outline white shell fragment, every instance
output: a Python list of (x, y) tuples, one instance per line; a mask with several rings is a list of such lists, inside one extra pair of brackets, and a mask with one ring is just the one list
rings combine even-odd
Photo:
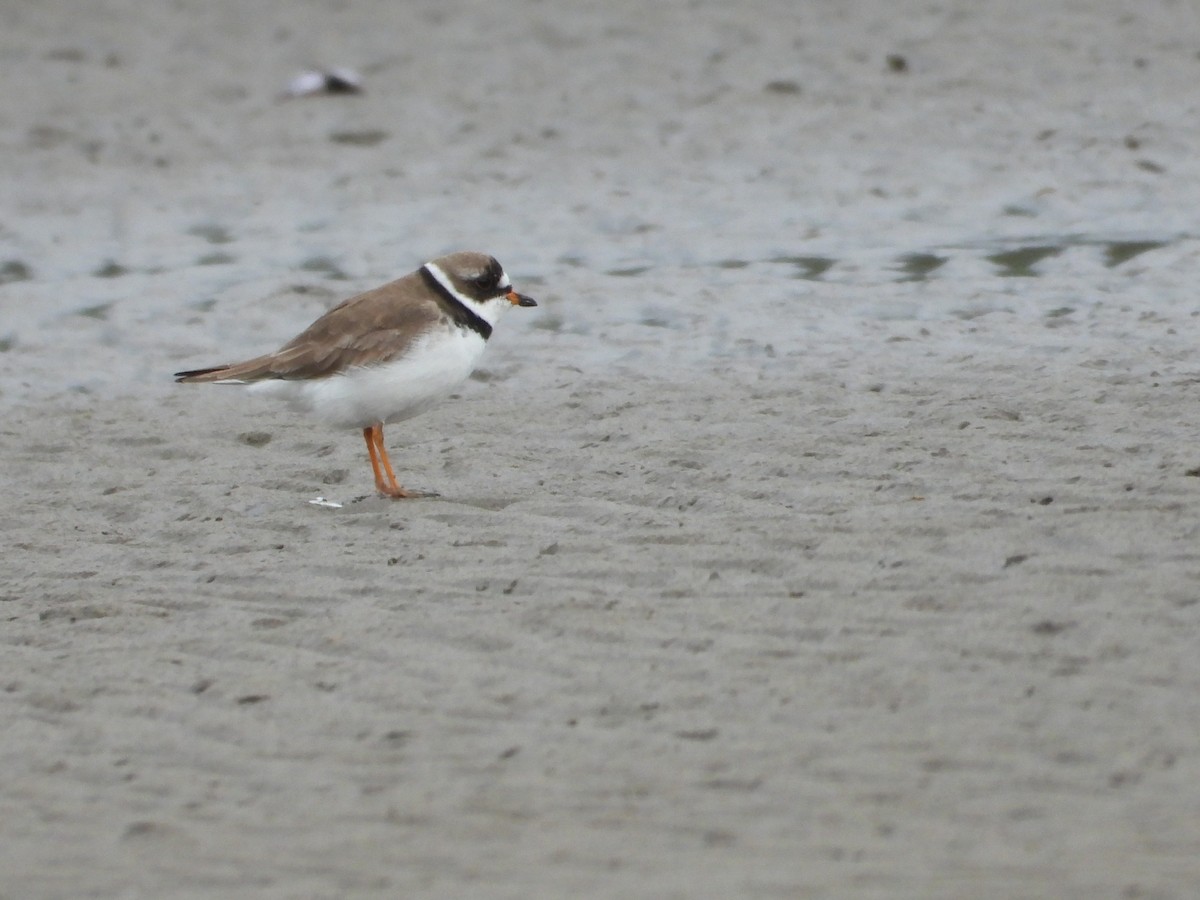
[(343, 508), (343, 504), (339, 502), (328, 500), (321, 496), (319, 496), (314, 499), (307, 501), (311, 504), (331, 508)]
[(353, 94), (362, 92), (362, 78), (355, 70), (339, 67), (325, 70), (310, 70), (302, 72), (289, 82), (284, 93), (286, 97), (296, 98), (321, 94)]

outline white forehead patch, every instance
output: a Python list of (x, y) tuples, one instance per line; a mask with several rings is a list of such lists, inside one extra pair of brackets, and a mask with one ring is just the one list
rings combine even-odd
[[(505, 271), (502, 268), (497, 285), (498, 288), (504, 290), (511, 290), (511, 282)], [(470, 272), (466, 272), (462, 273), (462, 277), (469, 281), (473, 281), (481, 278), (487, 273), (487, 269), (480, 269)]]

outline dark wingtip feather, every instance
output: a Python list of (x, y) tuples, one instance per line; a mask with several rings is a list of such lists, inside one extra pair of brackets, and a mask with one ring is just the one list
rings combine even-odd
[(204, 377), (212, 374), (224, 372), (231, 367), (227, 365), (218, 366), (194, 370), (183, 371), (174, 373), (174, 380), (178, 383), (193, 381), (212, 380)]

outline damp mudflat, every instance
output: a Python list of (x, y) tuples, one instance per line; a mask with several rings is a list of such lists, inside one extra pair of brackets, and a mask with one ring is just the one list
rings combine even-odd
[[(0, 452), (5, 486), (2, 884), (15, 896), (232, 896), (689, 897), (1190, 897), (1200, 879), (1197, 471), (1197, 155), (1195, 14), (1178, 4), (1061, 5), (706, 3), (551, 5), (523, 0), (459, 8), (369, 0), (297, 13), (291, 3), (112, 1), (100, 7), (38, 4), (0, 14), (0, 70), (10, 81), (0, 139)], [(338, 301), (459, 248), (489, 251), (540, 305), (499, 321), (480, 370), (445, 405), (387, 431), (400, 479), (439, 498), (397, 503), (373, 496), (360, 435), (330, 430), (230, 389), (186, 390), (169, 373), (273, 350)], [(297, 72), (313, 67), (361, 72), (362, 93), (280, 99)]]

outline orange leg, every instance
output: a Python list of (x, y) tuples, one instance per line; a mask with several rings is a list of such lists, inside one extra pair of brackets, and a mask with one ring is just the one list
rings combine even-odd
[(377, 490), (384, 494), (387, 487), (382, 475), (378, 460), (376, 448), (374, 441), (374, 434), (375, 426), (370, 426), (363, 429), (363, 434), (367, 447), (370, 460), (372, 467)]
[(390, 489), (387, 493), (394, 497), (409, 496), (399, 484), (387, 454), (383, 436), (383, 426), (378, 424), (375, 428), (375, 439), (380, 462), (387, 476)]
[(407, 491), (399, 484), (387, 454), (383, 438), (383, 428), (381, 422), (372, 426), (362, 429), (373, 470), (377, 490), (382, 494), (395, 499), (422, 496), (420, 493)]

